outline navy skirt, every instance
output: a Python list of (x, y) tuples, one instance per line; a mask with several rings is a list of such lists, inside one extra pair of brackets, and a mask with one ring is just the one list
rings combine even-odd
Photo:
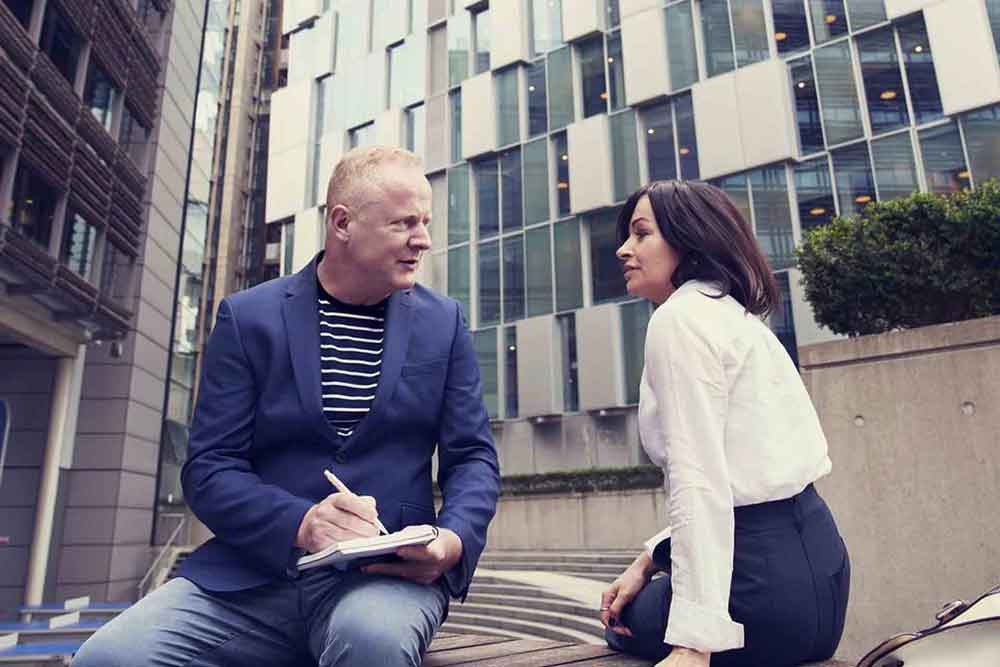
[[(832, 658), (842, 635), (849, 594), (850, 560), (831, 512), (811, 484), (793, 498), (735, 508), (734, 564), (729, 609), (732, 619), (744, 625), (744, 647), (712, 655), (712, 667), (783, 667)], [(672, 648), (663, 642), (671, 599), (669, 538), (656, 548), (653, 562), (667, 574), (650, 582), (623, 612), (621, 620), (635, 634), (631, 639), (606, 631), (607, 642), (612, 648), (653, 660), (664, 659)]]

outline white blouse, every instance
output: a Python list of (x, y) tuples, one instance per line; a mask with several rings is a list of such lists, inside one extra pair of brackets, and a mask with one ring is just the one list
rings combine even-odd
[(651, 459), (664, 468), (669, 494), (668, 528), (645, 543), (650, 555), (657, 544), (670, 536), (672, 599), (665, 636), (667, 644), (714, 652), (743, 647), (743, 626), (733, 621), (728, 613), (734, 546), (734, 507), (791, 497), (831, 470), (826, 441), (816, 413), (795, 366), (779, 341), (759, 318), (750, 314), (731, 296), (713, 300), (704, 293), (720, 293), (714, 284), (689, 280), (655, 310), (648, 325), (638, 415), (641, 443)]

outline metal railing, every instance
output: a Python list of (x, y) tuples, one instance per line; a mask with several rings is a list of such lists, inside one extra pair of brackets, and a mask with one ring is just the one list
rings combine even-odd
[(138, 598), (142, 598), (148, 591), (144, 588), (152, 576), (158, 571), (157, 569), (166, 554), (170, 552), (174, 544), (180, 535), (182, 530), (186, 526), (188, 517), (184, 516), (172, 532), (166, 542), (137, 586), (138, 592)]

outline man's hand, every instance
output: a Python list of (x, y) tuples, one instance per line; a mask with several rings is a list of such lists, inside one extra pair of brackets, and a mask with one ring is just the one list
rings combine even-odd
[(438, 537), (426, 545), (415, 545), (400, 547), (395, 553), (405, 561), (401, 563), (377, 563), (362, 568), (366, 574), (382, 574), (401, 577), (423, 584), (430, 584), (452, 568), (461, 558), (463, 551), (462, 542), (458, 535), (449, 529), (440, 528)]
[(654, 667), (709, 667), (710, 663), (711, 653), (698, 651), (697, 650), (681, 647), (674, 647), (669, 655)]
[(352, 494), (338, 492), (330, 495), (310, 508), (304, 517), (298, 529), (295, 546), (304, 549), (310, 553), (316, 553), (336, 542), (363, 537), (373, 537), (379, 532), (374, 523), (378, 516), (375, 499), (369, 496), (357, 496)]
[(656, 569), (648, 553), (644, 551), (635, 560), (610, 586), (602, 595), (601, 601), (600, 618), (603, 625), (614, 633), (629, 637), (633, 636), (631, 630), (620, 622), (621, 614), (623, 610), (639, 593), (649, 582)]

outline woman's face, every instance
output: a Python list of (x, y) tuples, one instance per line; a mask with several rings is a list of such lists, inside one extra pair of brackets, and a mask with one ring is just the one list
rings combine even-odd
[(645, 298), (658, 305), (664, 302), (675, 290), (671, 278), (679, 262), (678, 254), (662, 235), (656, 223), (653, 211), (648, 196), (643, 196), (637, 203), (631, 218), (628, 237), (616, 252), (617, 257), (622, 261), (627, 290), (630, 295)]

